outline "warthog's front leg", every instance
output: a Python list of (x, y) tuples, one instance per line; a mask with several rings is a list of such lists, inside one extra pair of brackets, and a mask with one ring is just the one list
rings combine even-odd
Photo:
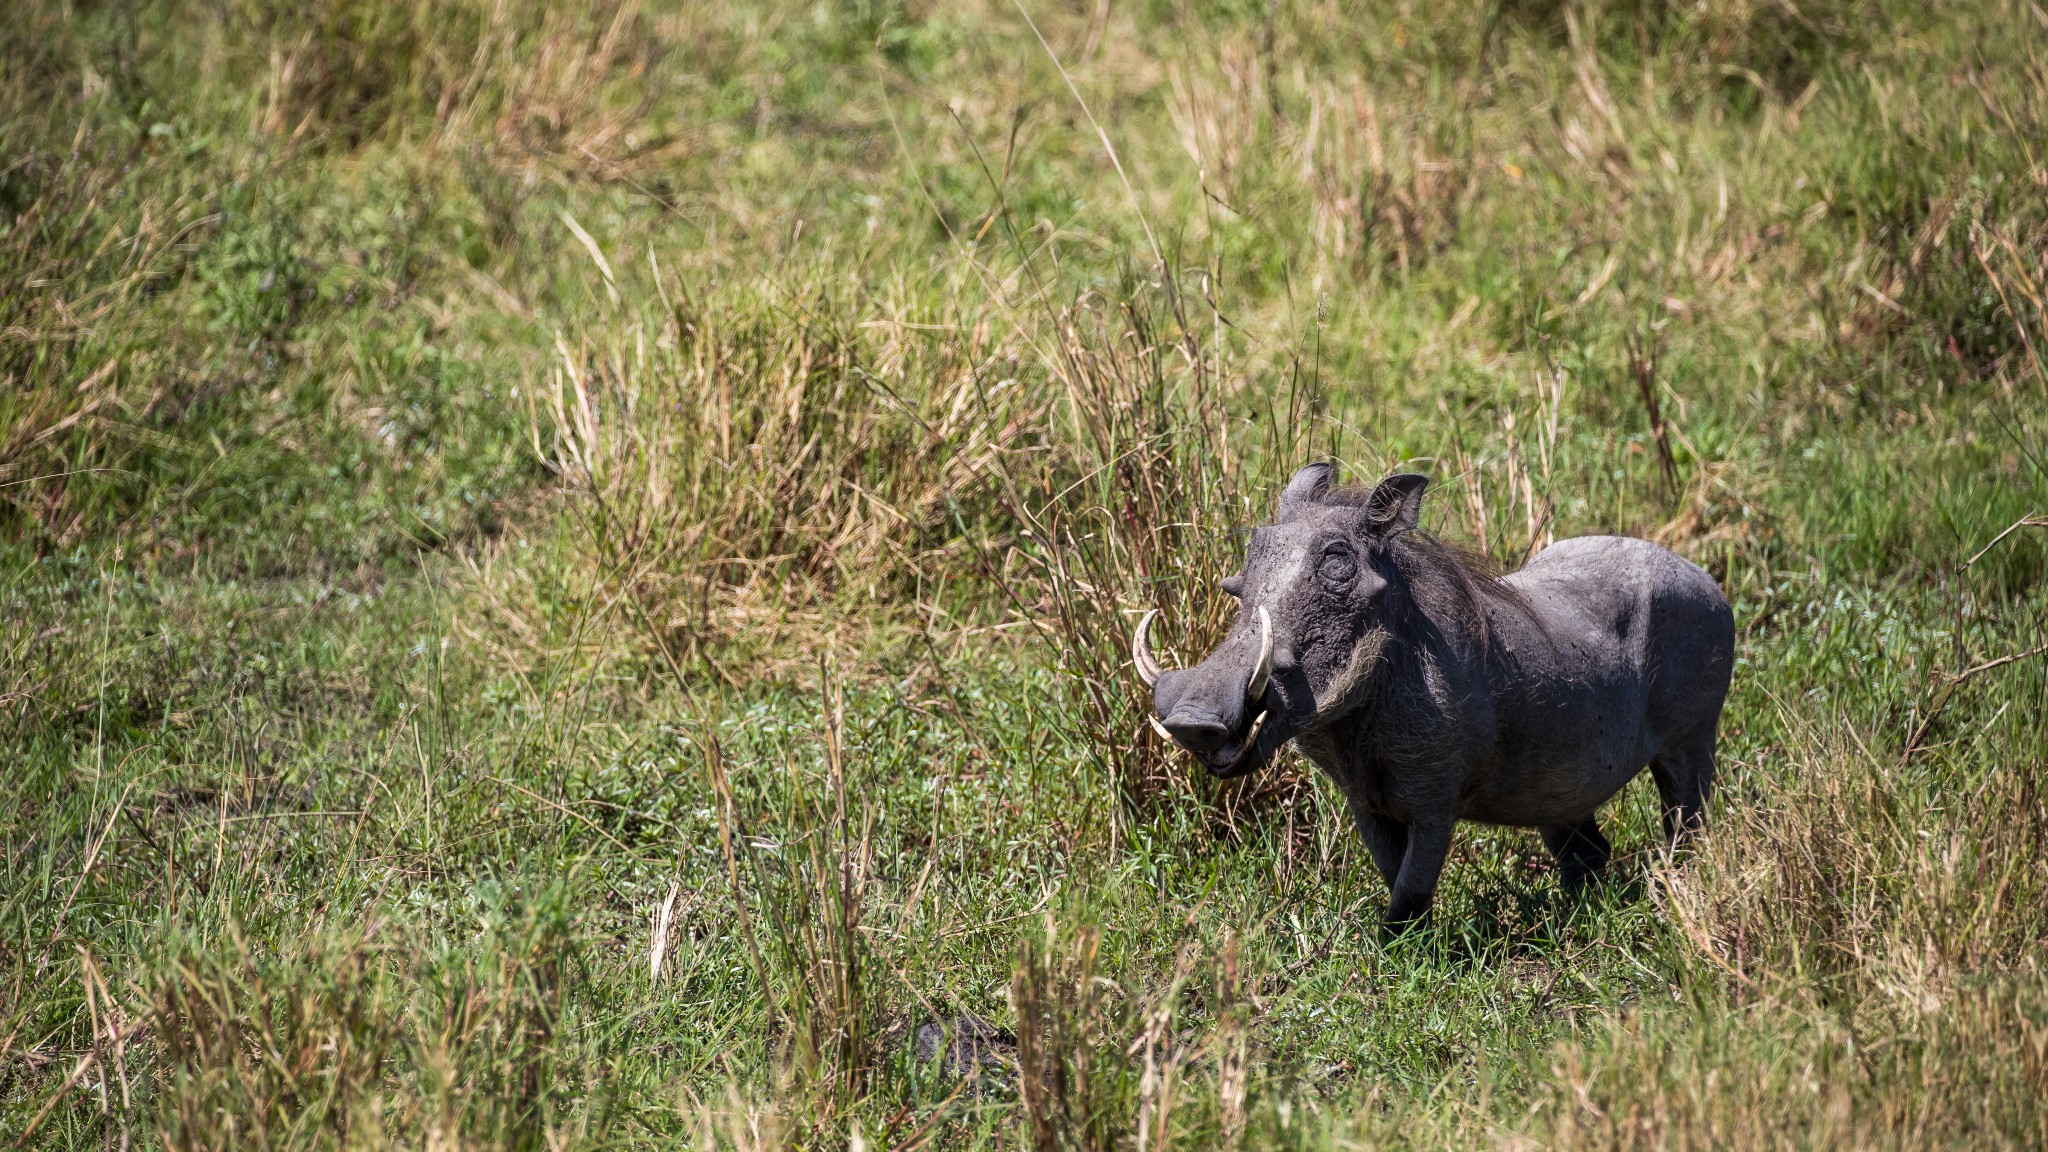
[(1408, 841), (1407, 826), (1389, 817), (1372, 812), (1353, 802), (1351, 807), (1357, 829), (1368, 850), (1377, 869), (1391, 892), (1394, 888), (1407, 853)]
[(1397, 877), (1393, 883), (1386, 921), (1389, 930), (1396, 932), (1422, 919), (1429, 911), (1440, 874), (1452, 842), (1455, 820), (1442, 819), (1425, 822), (1418, 821), (1408, 826), (1406, 851)]

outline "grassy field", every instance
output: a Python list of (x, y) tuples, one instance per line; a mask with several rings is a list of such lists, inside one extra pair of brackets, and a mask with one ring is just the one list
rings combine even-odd
[[(1617, 0), (1613, 3), (1087, 0), (547, 5), (534, 0), (14, 0), (0, 18), (0, 813), (0, 1135), (32, 1147), (888, 1149), (2006, 1147), (2048, 1146), (2048, 13), (2033, 0)], [(1513, 566), (1554, 536), (1648, 535), (1710, 569), (1734, 602), (1741, 640), (1709, 835), (1668, 855), (1647, 778), (1611, 805), (1612, 878), (1567, 898), (1533, 832), (1464, 827), (1428, 928), (1382, 944), (1379, 883), (1332, 789), (1291, 753), (1261, 777), (1219, 787), (1151, 735), (1124, 649), (1137, 612), (1164, 607), (1161, 647), (1189, 660), (1222, 632), (1231, 602), (1214, 587), (1295, 466), (1328, 456), (1362, 479), (1399, 465), (1433, 475), (1425, 525)], [(1013, 1064), (963, 1082), (911, 1051), (917, 1025), (964, 1012), (1016, 1033)]]

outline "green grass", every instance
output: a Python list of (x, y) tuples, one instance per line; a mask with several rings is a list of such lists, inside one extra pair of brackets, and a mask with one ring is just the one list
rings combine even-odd
[[(2048, 17), (2033, 3), (1709, 3), (712, 5), (236, 0), (107, 6), (27, 0), (0, 48), (0, 737), (12, 784), (0, 793), (0, 1134), (41, 1147), (811, 1148), (2038, 1147), (2048, 1142), (2048, 596), (2048, 528), (2048, 481)], [(1428, 526), (1515, 564), (1546, 537), (1610, 530), (1654, 537), (1712, 570), (1734, 600), (1742, 640), (1709, 836), (1669, 858), (1647, 782), (1611, 806), (1612, 880), (1568, 899), (1531, 832), (1463, 828), (1429, 929), (1382, 944), (1382, 891), (1330, 787), (1296, 759), (1241, 785), (1207, 782), (1150, 736), (1122, 649), (1138, 610), (1166, 607), (1161, 645), (1192, 657), (1227, 620), (1215, 584), (1291, 469), (1312, 456), (1433, 474)], [(1026, 1073), (963, 1086), (908, 1055), (909, 1029), (963, 1011), (1021, 1031)]]

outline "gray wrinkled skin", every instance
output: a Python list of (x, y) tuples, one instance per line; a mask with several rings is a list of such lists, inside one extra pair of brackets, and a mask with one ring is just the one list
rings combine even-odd
[[(1709, 574), (1657, 545), (1627, 537), (1584, 537), (1558, 541), (1511, 574), (1494, 581), (1472, 571), (1455, 552), (1415, 531), (1426, 477), (1395, 474), (1371, 490), (1333, 488), (1334, 468), (1317, 463), (1299, 471), (1283, 495), (1275, 522), (1252, 530), (1244, 571), (1223, 586), (1242, 601), (1234, 629), (1198, 667), (1162, 673), (1155, 686), (1154, 709), (1175, 741), (1220, 776), (1255, 772), (1289, 739), (1344, 791), (1362, 838), (1391, 891), (1387, 923), (1402, 926), (1427, 913), (1458, 820), (1537, 828), (1571, 887), (1601, 872), (1610, 853), (1595, 811), (1647, 765), (1661, 793), (1667, 832), (1675, 838), (1697, 824), (1713, 784), (1716, 731), (1733, 666), (1734, 630), (1731, 607)], [(1270, 612), (1276, 640), (1271, 683), (1257, 705), (1246, 700), (1245, 684), (1259, 652), (1259, 606)], [(1241, 748), (1261, 709), (1267, 713), (1252, 748)]]

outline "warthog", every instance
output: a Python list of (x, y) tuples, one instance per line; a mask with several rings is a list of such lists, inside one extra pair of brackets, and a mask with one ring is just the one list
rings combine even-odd
[(1231, 633), (1195, 668), (1163, 671), (1149, 649), (1150, 611), (1133, 635), (1135, 669), (1154, 690), (1155, 728), (1222, 778), (1255, 772), (1290, 739), (1339, 786), (1390, 895), (1387, 923), (1398, 928), (1427, 913), (1459, 819), (1537, 828), (1571, 888), (1600, 873), (1611, 853), (1595, 813), (1647, 764), (1662, 796), (1666, 833), (1676, 839), (1698, 823), (1713, 784), (1716, 729), (1732, 672), (1734, 636), (1732, 611), (1712, 576), (1646, 540), (1598, 536), (1559, 540), (1511, 575), (1493, 579), (1451, 548), (1416, 530), (1426, 476), (1396, 473), (1369, 489), (1334, 487), (1334, 467), (1315, 463), (1298, 471), (1280, 498), (1276, 522), (1252, 530), (1243, 571), (1221, 583), (1241, 603)]

